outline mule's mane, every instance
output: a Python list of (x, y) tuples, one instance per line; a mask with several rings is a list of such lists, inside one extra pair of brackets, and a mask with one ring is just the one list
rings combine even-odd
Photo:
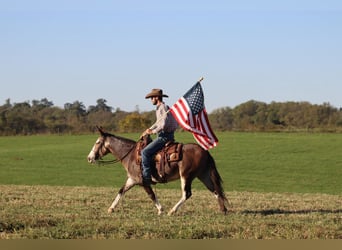
[(105, 137), (113, 137), (119, 139), (121, 141), (126, 142), (124, 143), (134, 144), (137, 142), (133, 140), (131, 140), (131, 139), (120, 136), (114, 135), (106, 132), (102, 135)]

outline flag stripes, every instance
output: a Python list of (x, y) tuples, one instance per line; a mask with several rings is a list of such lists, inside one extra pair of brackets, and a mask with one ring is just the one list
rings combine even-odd
[(199, 144), (203, 148), (207, 150), (216, 146), (217, 146), (218, 140), (217, 138), (211, 129), (206, 110), (204, 106), (204, 97), (203, 92), (201, 86), (198, 81), (190, 90), (173, 105), (170, 109), (171, 114), (173, 115), (181, 127), (188, 131), (192, 133), (195, 139)]

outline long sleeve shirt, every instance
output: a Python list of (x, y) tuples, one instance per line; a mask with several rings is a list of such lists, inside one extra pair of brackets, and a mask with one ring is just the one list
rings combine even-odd
[(152, 126), (152, 133), (156, 134), (163, 131), (169, 133), (173, 132), (177, 129), (178, 125), (177, 121), (174, 118), (170, 112), (168, 112), (168, 107), (164, 102), (157, 106), (156, 111), (156, 118), (157, 122)]

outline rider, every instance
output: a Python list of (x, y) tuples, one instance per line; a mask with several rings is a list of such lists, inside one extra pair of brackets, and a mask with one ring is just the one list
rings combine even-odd
[(158, 134), (157, 138), (154, 140), (143, 149), (141, 153), (142, 157), (142, 169), (143, 185), (148, 186), (152, 184), (151, 177), (151, 168), (154, 155), (160, 150), (161, 150), (168, 141), (174, 141), (174, 132), (177, 128), (178, 124), (174, 118), (171, 113), (168, 112), (169, 108), (163, 101), (163, 97), (169, 97), (165, 95), (161, 89), (152, 89), (152, 91), (146, 95), (146, 99), (150, 98), (152, 103), (152, 104), (156, 106), (156, 122), (149, 128), (144, 131), (141, 136), (142, 137), (148, 134)]

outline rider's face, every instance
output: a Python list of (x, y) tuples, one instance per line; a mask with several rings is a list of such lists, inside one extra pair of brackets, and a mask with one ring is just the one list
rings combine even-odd
[(153, 105), (156, 105), (157, 103), (158, 97), (151, 97), (151, 101)]

